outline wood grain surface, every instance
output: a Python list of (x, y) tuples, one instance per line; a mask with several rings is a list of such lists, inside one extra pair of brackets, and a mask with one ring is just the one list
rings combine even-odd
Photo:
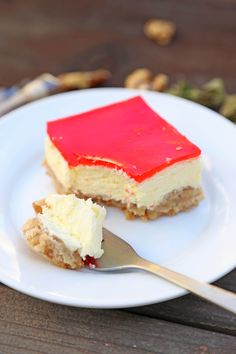
[[(236, 0), (179, 0), (118, 0), (82, 0), (52, 1), (42, 0), (0, 0), (0, 86), (11, 85), (27, 78), (32, 78), (43, 72), (59, 73), (74, 70), (89, 70), (103, 67), (110, 70), (113, 74), (106, 86), (122, 86), (125, 76), (132, 70), (138, 67), (148, 67), (157, 73), (164, 72), (170, 75), (173, 82), (184, 76), (192, 83), (200, 84), (213, 77), (223, 77), (229, 92), (236, 92)], [(167, 302), (144, 307), (120, 310), (96, 310), (73, 308), (49, 303), (31, 298), (0, 284), (0, 354), (59, 353), (125, 353), (210, 354), (236, 354), (236, 318), (229, 313), (191, 295)], [(171, 45), (162, 47), (147, 39), (143, 33), (143, 25), (147, 19), (155, 17), (173, 20), (177, 27), (177, 36)], [(216, 282), (220, 286), (236, 292), (236, 270)]]
[[(167, 72), (174, 81), (184, 75), (193, 83), (200, 83), (213, 77), (218, 76), (225, 78), (228, 89), (236, 91), (236, 45), (235, 41), (236, 33), (236, 0), (201, 0), (197, 1), (183, 0), (178, 1), (148, 0), (92, 0), (84, 1), (72, 0), (65, 1), (45, 0), (14, 0), (6, 1), (0, 0), (0, 85), (9, 85), (27, 77), (32, 77), (45, 71), (56, 73), (79, 69), (94, 69), (100, 67), (110, 69), (113, 75), (109, 83), (110, 86), (122, 86), (126, 74), (137, 67), (143, 66), (151, 68), (154, 72)], [(177, 37), (171, 45), (163, 47), (157, 45), (145, 37), (143, 33), (143, 26), (146, 20), (153, 17), (172, 19), (177, 25)]]
[(190, 326), (141, 315), (117, 310), (102, 310), (80, 309), (53, 304), (34, 299), (2, 286), (0, 290), (1, 305), (0, 310), (0, 347), (1, 353), (17, 354), (40, 353), (92, 353), (115, 353), (119, 354), (132, 353), (182, 353), (180, 354), (191, 353), (197, 354), (202, 353), (236, 353), (236, 339), (232, 336)]

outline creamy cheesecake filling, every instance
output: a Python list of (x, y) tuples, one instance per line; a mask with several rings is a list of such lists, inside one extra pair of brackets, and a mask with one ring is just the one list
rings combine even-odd
[(112, 199), (127, 204), (134, 204), (140, 207), (151, 209), (160, 204), (167, 194), (175, 190), (180, 190), (186, 187), (199, 188), (201, 181), (201, 158), (197, 158), (177, 163), (159, 172), (140, 183), (131, 178), (125, 173), (120, 170), (116, 170), (111, 168), (99, 166), (92, 166), (80, 165), (71, 169), (67, 162), (48, 137), (46, 141), (45, 158), (46, 162), (55, 175), (58, 180), (64, 187), (67, 191), (79, 191), (85, 195), (100, 196), (104, 199)]
[(103, 253), (101, 246), (102, 238), (102, 229), (106, 213), (105, 208), (100, 206), (89, 199), (85, 200), (77, 198), (73, 195), (62, 195), (52, 194), (45, 199), (45, 204), (42, 208), (42, 213), (38, 214), (38, 217), (40, 221), (46, 229), (49, 234), (57, 237), (63, 241), (67, 248), (73, 251), (79, 250), (80, 255), (83, 259), (88, 255), (95, 258), (101, 257)]

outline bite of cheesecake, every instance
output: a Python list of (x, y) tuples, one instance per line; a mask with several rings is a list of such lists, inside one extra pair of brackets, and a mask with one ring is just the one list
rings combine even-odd
[(105, 208), (93, 203), (91, 199), (85, 200), (77, 198), (74, 194), (66, 195), (51, 194), (46, 198), (32, 204), (37, 216), (27, 221), (23, 228), (23, 232), (26, 240), (33, 250), (47, 258), (51, 262), (60, 267), (72, 269), (79, 269), (85, 265), (94, 266), (97, 258), (101, 257), (103, 253), (102, 246), (102, 229), (106, 213)]
[(201, 185), (201, 150), (147, 105), (141, 97), (135, 97), (130, 99), (69, 117), (48, 122), (45, 152), (45, 165), (48, 173), (52, 178), (59, 193), (73, 193), (82, 198), (92, 198), (92, 200), (121, 208), (128, 218), (140, 217), (144, 219), (154, 219), (162, 215), (174, 215), (180, 211), (184, 211), (196, 206), (203, 197)]

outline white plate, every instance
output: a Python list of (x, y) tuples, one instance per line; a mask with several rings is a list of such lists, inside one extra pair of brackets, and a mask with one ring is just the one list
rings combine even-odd
[(150, 274), (137, 271), (121, 273), (99, 273), (87, 270), (76, 272), (55, 267), (29, 249), (25, 243), (21, 231), (21, 226), (33, 214), (31, 202), (43, 197), (54, 189), (42, 166), (46, 121), (76, 113), (141, 94), (150, 106), (186, 135), (201, 148), (204, 154), (204, 165), (203, 182), (206, 198), (199, 206), (189, 212), (144, 223), (140, 221), (127, 221), (119, 210), (109, 208), (106, 223), (106, 227), (129, 242), (143, 257), (200, 280), (213, 281), (233, 269), (236, 263), (236, 182), (236, 127), (217, 114), (197, 104), (164, 94), (122, 89), (92, 89), (82, 91), (57, 95), (28, 105), (13, 112), (0, 120), (0, 281), (13, 288), (30, 295), (53, 302), (83, 307), (112, 308), (135, 306), (159, 302), (185, 294), (183, 290)]

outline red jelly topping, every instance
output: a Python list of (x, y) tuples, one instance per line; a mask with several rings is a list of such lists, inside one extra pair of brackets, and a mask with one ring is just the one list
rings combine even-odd
[(90, 268), (95, 268), (97, 267), (97, 263), (95, 258), (87, 255), (85, 258), (84, 262), (85, 266), (89, 267)]
[(99, 165), (122, 170), (137, 181), (140, 182), (169, 166), (175, 163), (199, 156), (201, 152), (199, 148), (193, 144), (184, 136), (149, 107), (141, 97), (134, 97), (134, 98), (76, 115), (54, 121), (48, 122), (47, 129), (48, 134), (51, 140), (67, 162), (71, 168), (80, 164), (87, 165)]

